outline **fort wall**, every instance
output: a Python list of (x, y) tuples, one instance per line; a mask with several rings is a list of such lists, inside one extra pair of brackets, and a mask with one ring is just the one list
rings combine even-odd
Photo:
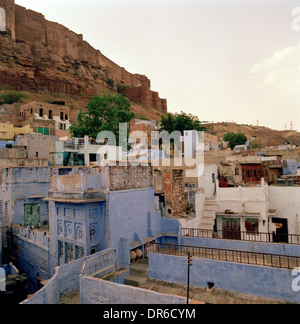
[(12, 39), (15, 40), (15, 9), (14, 0), (0, 0), (0, 8), (2, 8), (4, 9), (4, 13), (2, 10), (2, 12), (1, 18), (5, 19), (5, 27), (3, 23), (3, 26), (5, 30), (5, 31), (0, 29), (0, 31), (4, 32), (11, 36)]
[(6, 31), (0, 31), (0, 52), (3, 64), (0, 63), (0, 86), (12, 86), (17, 90), (33, 92), (39, 91), (54, 94), (76, 95), (80, 94), (89, 97), (101, 94), (103, 90), (110, 90), (117, 91), (117, 86), (130, 87), (125, 91), (131, 100), (149, 107), (154, 107), (163, 111), (167, 111), (167, 103), (165, 99), (160, 99), (158, 93), (150, 90), (151, 82), (145, 75), (131, 73), (108, 58), (84, 40), (82, 34), (77, 34), (59, 23), (46, 20), (43, 14), (25, 8), (14, 4), (14, 0), (0, 0), (1, 18), (6, 17)]
[(153, 107), (162, 111), (167, 112), (167, 100), (165, 99), (161, 99), (159, 96), (158, 92), (155, 92), (151, 90), (149, 85), (144, 83), (141, 86), (132, 88), (128, 88), (124, 89), (124, 95), (134, 102), (137, 103), (144, 105), (148, 107)]

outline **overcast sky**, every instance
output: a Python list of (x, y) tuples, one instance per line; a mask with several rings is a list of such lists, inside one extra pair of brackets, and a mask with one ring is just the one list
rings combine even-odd
[(178, 112), (182, 111), (196, 115), (203, 121), (233, 121), (244, 124), (257, 124), (277, 129), (290, 129), (290, 122), (293, 121), (294, 129), (300, 130), (300, 29), (300, 17), (291, 13), (300, 14), (300, 0), (70, 0), (16, 0), (16, 3), (44, 14), (46, 19), (60, 23), (77, 33), (83, 34), (85, 40), (112, 60), (132, 73), (146, 74), (150, 79), (152, 90), (160, 92), (160, 97), (168, 99), (168, 108), (170, 112)]

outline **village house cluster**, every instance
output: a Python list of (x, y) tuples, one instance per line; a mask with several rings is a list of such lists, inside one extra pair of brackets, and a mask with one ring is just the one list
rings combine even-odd
[[(108, 138), (71, 138), (70, 127), (77, 119), (78, 112), (63, 101), (45, 102), (37, 100), (26, 103), (0, 104), (0, 304), (60, 304), (69, 293), (82, 304), (177, 304), (214, 302), (213, 295), (236, 295), (239, 301), (244, 295), (253, 300), (262, 298), (266, 301), (300, 303), (299, 285), (300, 263), (300, 148), (289, 144), (252, 150), (246, 144), (229, 149), (226, 142), (212, 134), (189, 129), (164, 143), (156, 121), (134, 119), (126, 126), (129, 132), (128, 149), (111, 144)], [(84, 41), (82, 34), (77, 34), (60, 24), (47, 21), (43, 15), (15, 4), (13, 0), (0, 0), (1, 75), (0, 86), (29, 92), (89, 97), (105, 89), (120, 91), (143, 108), (154, 108), (159, 113), (167, 113), (167, 101), (150, 89), (151, 82), (145, 75), (131, 74)], [(174, 286), (187, 287), (186, 296), (173, 290)], [(196, 296), (196, 288), (203, 290), (206, 294)], [(167, 289), (161, 290), (159, 284), (167, 283)], [(118, 317), (111, 309), (110, 317)], [(190, 295), (190, 285), (194, 290)]]
[[(300, 229), (299, 224), (299, 161), (300, 149), (282, 147), (241, 153), (230, 149), (222, 149), (221, 141), (213, 135), (187, 131), (181, 137), (182, 165), (178, 166), (176, 158), (162, 150), (151, 150), (151, 132), (158, 128), (154, 121), (133, 120), (130, 125), (130, 132), (141, 131), (146, 136), (133, 140), (131, 151), (123, 153), (121, 148), (95, 142), (89, 138), (72, 138), (59, 130), (55, 125), (69, 125), (69, 111), (65, 106), (50, 104), (45, 105), (34, 102), (20, 107), (18, 118), (34, 115), (33, 121), (53, 121), (54, 131), (34, 131), (34, 127), (27, 133), (12, 133), (14, 137), (0, 141), (0, 202), (1, 242), (0, 257), (3, 264), (13, 264), (26, 277), (28, 298), (23, 303), (58, 303), (60, 296), (80, 287), (81, 303), (134, 302), (146, 303), (159, 297), (162, 303), (184, 303), (178, 296), (152, 295), (142, 290), (126, 291), (132, 289), (131, 266), (139, 260), (149, 260), (147, 274), (149, 278), (185, 284), (186, 274), (177, 257), (192, 253), (193, 257), (201, 258), (206, 270), (194, 268), (192, 285), (198, 287), (214, 287), (235, 292), (287, 301), (300, 302), (299, 295), (291, 289), (291, 270), (299, 266)], [(267, 284), (271, 279), (275, 270), (282, 279), (275, 286)], [(135, 156), (138, 163), (123, 165), (124, 155)], [(102, 279), (111, 275), (116, 286), (110, 286), (111, 290), (102, 289), (112, 281)], [(242, 283), (236, 284), (236, 277), (248, 278)], [(119, 292), (121, 288), (126, 290), (122, 300)], [(24, 292), (20, 292), (18, 303), (24, 299)], [(265, 273), (263, 279), (256, 273)]]

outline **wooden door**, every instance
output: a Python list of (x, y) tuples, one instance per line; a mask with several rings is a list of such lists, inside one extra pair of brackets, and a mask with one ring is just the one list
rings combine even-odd
[(240, 221), (240, 219), (227, 218), (223, 218), (223, 237), (224, 239), (237, 240), (241, 240)]

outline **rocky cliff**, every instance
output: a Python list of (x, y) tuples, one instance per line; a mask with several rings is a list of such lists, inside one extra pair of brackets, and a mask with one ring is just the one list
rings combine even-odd
[(42, 14), (27, 9), (21, 6), (15, 5), (15, 39), (8, 33), (0, 32), (0, 87), (33, 92), (41, 92), (71, 95), (81, 95), (89, 97), (100, 93), (102, 89), (116, 90), (117, 86), (139, 87), (145, 83), (150, 89), (150, 81), (146, 76), (130, 73), (110, 60), (84, 40), (82, 35), (73, 32), (58, 23), (47, 21)]

